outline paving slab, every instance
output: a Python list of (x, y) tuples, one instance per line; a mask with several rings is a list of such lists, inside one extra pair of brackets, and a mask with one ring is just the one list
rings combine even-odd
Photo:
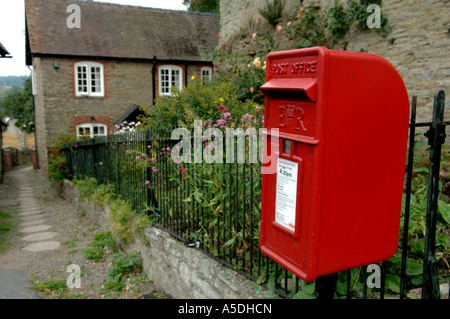
[(59, 248), (60, 247), (60, 243), (56, 241), (43, 241), (45, 242), (40, 242), (32, 243), (23, 248), (23, 250), (26, 250), (32, 252), (38, 252), (48, 250), (54, 250)]
[(24, 221), (28, 221), (44, 218), (48, 216), (47, 214), (42, 213), (40, 214), (29, 215), (21, 216), (21, 220)]
[(44, 225), (38, 225), (26, 227), (22, 229), (18, 230), (21, 232), (26, 233), (30, 233), (41, 232), (49, 230), (52, 226), (51, 225), (47, 225), (43, 224)]
[(22, 208), (20, 209), (21, 213), (25, 213), (38, 211), (42, 211), (42, 208), (38, 207), (32, 207), (24, 209)]
[(26, 236), (21, 239), (25, 241), (37, 242), (41, 242), (46, 241), (50, 239), (52, 239), (58, 235), (58, 233), (54, 232), (41, 232), (37, 233), (34, 233)]
[(43, 210), (38, 210), (34, 211), (31, 211), (17, 214), (20, 216), (25, 216), (36, 215), (44, 213), (41, 211)]
[(47, 219), (41, 218), (37, 218), (39, 219), (28, 220), (30, 221), (25, 221), (19, 224), (20, 227), (25, 227), (44, 224), (47, 222)]

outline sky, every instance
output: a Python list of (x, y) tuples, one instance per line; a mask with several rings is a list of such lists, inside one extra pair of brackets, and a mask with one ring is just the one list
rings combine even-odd
[[(25, 64), (25, 41), (24, 0), (0, 0), (0, 42), (14, 58), (0, 58), (0, 76), (15, 75), (30, 75), (31, 72)], [(183, 0), (96, 0), (96, 1), (148, 7), (177, 10), (187, 10), (183, 4)]]

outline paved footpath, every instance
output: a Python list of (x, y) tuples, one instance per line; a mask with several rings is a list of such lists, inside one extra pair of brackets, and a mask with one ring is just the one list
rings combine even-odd
[[(54, 239), (59, 233), (52, 231), (52, 225), (48, 223), (48, 219), (46, 214), (35, 195), (33, 188), (28, 179), (27, 174), (31, 173), (31, 167), (13, 172), (11, 176), (15, 179), (18, 186), (17, 202), (19, 206), (19, 210), (18, 217), (20, 221), (19, 228), (19, 233), (24, 244), (22, 249), (29, 252), (38, 254), (44, 251), (59, 249), (60, 243)], [(10, 269), (2, 269), (0, 272), (0, 299), (34, 299), (38, 298), (37, 294), (33, 291), (25, 273), (18, 270)]]

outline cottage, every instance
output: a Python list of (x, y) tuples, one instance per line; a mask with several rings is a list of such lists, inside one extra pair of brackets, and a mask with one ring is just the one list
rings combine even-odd
[[(187, 85), (193, 75), (210, 77), (213, 71), (213, 64), (202, 57), (205, 48), (210, 49), (217, 45), (219, 28), (217, 17), (213, 14), (166, 10), (95, 2), (56, 0), (25, 0), (26, 26), (26, 64), (32, 67), (33, 92), (35, 107), (35, 133), (40, 167), (44, 169), (47, 156), (46, 145), (54, 138), (63, 133), (74, 133), (80, 138), (111, 134), (116, 123), (135, 117), (140, 104), (152, 103), (157, 96), (170, 96), (174, 86), (179, 89)], [(74, 3), (79, 7), (79, 25), (74, 27), (68, 23), (69, 17), (73, 12), (67, 8)]]

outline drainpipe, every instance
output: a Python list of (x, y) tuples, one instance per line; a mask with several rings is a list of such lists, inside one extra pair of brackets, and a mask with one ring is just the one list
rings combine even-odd
[(155, 55), (153, 59), (152, 77), (152, 104), (153, 106), (155, 102), (156, 88), (156, 70), (157, 58)]

